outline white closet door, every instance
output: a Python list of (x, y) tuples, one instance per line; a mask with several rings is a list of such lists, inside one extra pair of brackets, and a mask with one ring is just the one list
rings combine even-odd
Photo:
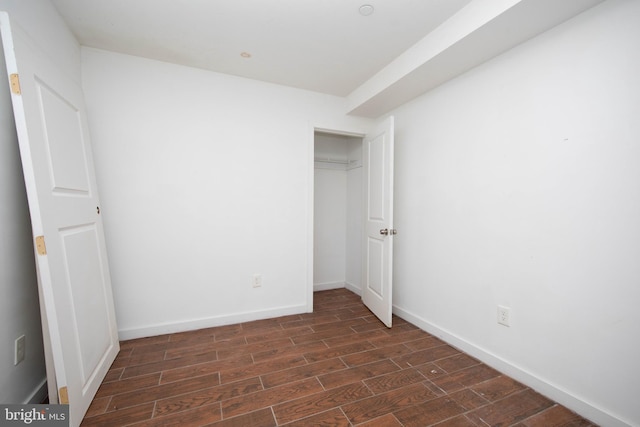
[(395, 233), (393, 226), (393, 164), (394, 142), (394, 118), (392, 116), (377, 124), (374, 130), (366, 136), (363, 146), (363, 157), (364, 177), (363, 181), (364, 199), (364, 228), (363, 261), (363, 293), (362, 298), (365, 305), (388, 327), (392, 327), (392, 278), (393, 256), (393, 237)]

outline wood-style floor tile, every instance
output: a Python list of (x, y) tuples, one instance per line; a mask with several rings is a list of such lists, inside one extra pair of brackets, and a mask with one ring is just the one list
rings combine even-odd
[(249, 366), (253, 364), (253, 359), (251, 355), (244, 355), (231, 359), (219, 360), (182, 367), (178, 367), (164, 371), (162, 371), (161, 384), (173, 382), (199, 376), (212, 374), (231, 369), (237, 369), (244, 366)]
[(442, 345), (413, 352), (409, 354), (393, 358), (394, 362), (403, 368), (417, 366), (455, 355), (460, 353), (460, 351), (448, 345)]
[(121, 344), (121, 351), (134, 349), (134, 351), (144, 347), (152, 344), (163, 343), (167, 343), (170, 338), (170, 334), (165, 335), (161, 335), (148, 337), (139, 338), (126, 341)]
[(284, 425), (287, 427), (307, 427), (314, 426), (321, 427), (319, 426), (344, 427), (350, 427), (351, 425), (349, 421), (340, 409), (334, 409), (290, 423)]
[(172, 383), (145, 388), (135, 391), (131, 391), (113, 396), (109, 405), (108, 411), (124, 408), (171, 397), (197, 390), (213, 387), (220, 383), (219, 376), (217, 373), (211, 375), (201, 376)]
[(498, 401), (473, 411), (467, 415), (474, 422), (492, 426), (496, 426), (503, 425), (507, 426), (523, 420), (552, 406), (553, 402), (530, 389), (513, 394), (504, 399)]
[(359, 297), (345, 288), (315, 293), (313, 312), (126, 341), (121, 343), (121, 349), (97, 393), (81, 426), (184, 427), (269, 427), (274, 426), (305, 427), (325, 426), (342, 427), (499, 427), (593, 427), (590, 422), (404, 320), (393, 315), (394, 328), (387, 328), (362, 303)]
[(107, 427), (122, 426), (140, 421), (146, 420), (151, 418), (153, 411), (154, 403), (152, 402), (141, 405), (127, 408), (116, 411), (106, 413), (91, 417), (85, 417), (82, 422), (82, 427)]
[(232, 325), (227, 325), (211, 328), (213, 333), (214, 340), (218, 342), (221, 341), (225, 341), (243, 335), (242, 324), (236, 324)]
[(429, 379), (440, 377), (448, 373), (442, 369), (434, 363), (430, 361), (430, 363), (423, 364), (416, 367), (415, 369), (422, 373), (422, 375)]
[(389, 336), (372, 340), (371, 339), (371, 343), (377, 347), (386, 347), (398, 344), (402, 344), (408, 342), (419, 340), (429, 336), (426, 332), (418, 329), (413, 329), (407, 332), (396, 333), (392, 333), (393, 328), (386, 331), (389, 335)]
[(284, 424), (301, 418), (305, 418), (319, 412), (338, 407), (354, 401), (362, 399), (373, 394), (361, 383), (354, 383), (324, 392), (297, 399), (274, 406), (273, 411), (279, 424)]
[(417, 383), (423, 382), (425, 378), (415, 369), (406, 369), (379, 376), (375, 378), (366, 380), (364, 382), (367, 386), (374, 394), (378, 394)]
[(398, 411), (394, 412), (394, 414), (404, 427), (417, 427), (433, 425), (464, 413), (467, 410), (449, 397), (442, 397), (426, 402)]
[(266, 361), (261, 363), (246, 366), (241, 368), (225, 370), (220, 373), (222, 383), (227, 383), (237, 381), (241, 379), (248, 378), (286, 369), (291, 367), (303, 365), (307, 364), (307, 363), (303, 356), (294, 355)]
[[(349, 344), (353, 344), (357, 342), (368, 341), (386, 336), (386, 333), (381, 329), (375, 329), (373, 330), (360, 332), (356, 335), (351, 334), (333, 338), (324, 339), (323, 341), (329, 348), (338, 347)], [(355, 327), (351, 327), (354, 331), (355, 331)]]
[(359, 427), (403, 427), (397, 419), (393, 414), (385, 414), (385, 415), (363, 423), (356, 425)]
[(492, 402), (503, 398), (509, 395), (522, 390), (525, 388), (522, 384), (506, 376), (499, 376), (471, 387), (471, 389), (481, 396), (482, 396)]
[(340, 336), (348, 335), (352, 336), (356, 336), (356, 332), (352, 328), (345, 326), (341, 326), (330, 330), (326, 330), (319, 332), (314, 332), (309, 334), (299, 335), (291, 338), (295, 344), (301, 344), (314, 341), (320, 341), (325, 339), (334, 338)]
[(367, 323), (360, 325), (352, 327), (355, 332), (360, 333), (374, 331), (382, 332), (385, 335), (380, 335), (379, 337), (387, 336), (386, 329), (387, 329), (385, 325), (379, 322), (367, 322)]
[(111, 396), (100, 398), (94, 398), (89, 407), (85, 416), (87, 417), (91, 417), (105, 413), (111, 399)]
[(331, 372), (320, 376), (319, 379), (323, 386), (327, 389), (331, 389), (340, 386), (352, 383), (385, 374), (399, 370), (399, 367), (391, 361), (387, 359), (381, 361), (359, 366), (335, 372)]
[(464, 389), (447, 395), (450, 397), (463, 407), (468, 410), (476, 409), (480, 407), (485, 406), (490, 403), (487, 399), (481, 396), (472, 390), (470, 389)]
[(104, 380), (103, 379), (103, 384), (114, 381), (118, 381), (121, 377), (123, 372), (124, 372), (124, 368), (115, 368), (115, 370), (112, 366), (107, 373)]
[(256, 363), (278, 358), (282, 358), (284, 356), (293, 356), (304, 355), (316, 351), (326, 350), (327, 346), (321, 341), (310, 342), (298, 345), (293, 345), (289, 339), (289, 344), (268, 350), (252, 353), (255, 364)]
[(388, 347), (379, 348), (342, 357), (342, 359), (348, 366), (356, 366), (387, 359), (407, 354), (411, 352), (405, 345), (396, 345)]
[(315, 362), (334, 358), (355, 353), (357, 353), (374, 348), (373, 345), (366, 341), (361, 341), (337, 347), (327, 348), (321, 350), (304, 353), (305, 359), (309, 362)]
[(277, 339), (282, 338), (294, 338), (299, 336), (306, 335), (310, 334), (314, 332), (309, 326), (304, 326), (299, 328), (283, 330), (283, 329), (278, 330), (274, 330), (246, 337), (246, 341), (249, 343), (268, 341)]
[(485, 365), (477, 365), (458, 371), (452, 374), (442, 376), (431, 380), (436, 385), (446, 392), (449, 393), (471, 386), (496, 377), (500, 376), (500, 373)]
[(121, 378), (125, 379), (136, 376), (148, 374), (185, 366), (194, 365), (201, 363), (217, 360), (217, 351), (211, 351), (211, 352), (180, 358), (162, 361), (129, 367), (126, 367)]
[(543, 411), (527, 419), (520, 424), (517, 425), (520, 427), (589, 427), (594, 425), (568, 409), (559, 405), (554, 405), (554, 406)]
[(276, 387), (250, 394), (243, 395), (222, 402), (222, 412), (224, 417), (227, 418), (256, 410), (262, 408), (271, 406), (275, 402), (283, 402), (288, 401), (323, 391), (322, 387), (316, 378), (310, 378), (305, 380)]
[(157, 343), (147, 344), (136, 346), (130, 349), (129, 356), (133, 355), (140, 356), (146, 354), (156, 353), (166, 351), (169, 345), (168, 338), (165, 342), (161, 342)]
[(343, 410), (352, 423), (357, 424), (379, 417), (387, 413), (393, 412), (436, 398), (435, 394), (422, 384), (413, 384), (408, 386), (361, 400), (357, 402), (343, 406)]
[(446, 372), (451, 373), (480, 364), (479, 361), (463, 353), (460, 353), (453, 356), (441, 359), (438, 360), (434, 363)]
[(172, 413), (179, 412), (198, 407), (207, 405), (247, 394), (254, 393), (263, 389), (259, 378), (251, 378), (251, 379), (235, 382), (180, 395), (175, 397), (160, 400), (156, 401), (155, 416), (163, 416)]
[(245, 337), (236, 337), (236, 338), (226, 341), (202, 343), (194, 345), (169, 349), (165, 351), (165, 360), (180, 358), (190, 356), (194, 356), (214, 351), (223, 352), (227, 350), (238, 348), (242, 348), (247, 342)]
[[(330, 388), (323, 381), (324, 374), (329, 374), (342, 376), (346, 365), (340, 359), (336, 358), (319, 362), (283, 370), (266, 374), (261, 376), (262, 382), (265, 388), (268, 388), (316, 376), (319, 376), (319, 379), (325, 388)], [(347, 384), (355, 381), (350, 381), (339, 385)]]
[(251, 413), (241, 415), (206, 425), (212, 427), (248, 427), (252, 426), (261, 427), (273, 427), (277, 426), (272, 412), (268, 407)]
[(224, 349), (218, 349), (218, 359), (223, 360), (223, 359), (236, 358), (243, 355), (270, 351), (276, 349), (293, 347), (293, 343), (289, 337), (281, 337), (283, 338), (271, 340), (254, 342), (250, 344), (230, 346)]
[(479, 427), (471, 421), (464, 415), (461, 415), (450, 419), (434, 425), (434, 427)]
[(132, 426), (139, 427), (197, 427), (215, 422), (221, 419), (220, 403), (215, 403), (210, 405), (202, 406), (190, 410), (184, 411), (166, 416), (162, 416), (154, 417), (149, 420), (134, 424)]
[(98, 390), (96, 394), (97, 398), (105, 396), (109, 396), (129, 392), (136, 392), (141, 389), (158, 385), (160, 381), (161, 373), (152, 374), (136, 377), (120, 381), (103, 383)]
[(283, 323), (282, 323), (281, 327), (285, 329), (296, 328), (303, 326), (311, 326), (311, 327), (327, 323), (334, 323), (340, 320), (332, 314), (324, 315), (311, 317), (301, 320)]
[(158, 362), (164, 360), (166, 351), (164, 349), (157, 351), (132, 355), (124, 357), (118, 357), (114, 362), (111, 367), (115, 368), (133, 366), (147, 364), (153, 362)]

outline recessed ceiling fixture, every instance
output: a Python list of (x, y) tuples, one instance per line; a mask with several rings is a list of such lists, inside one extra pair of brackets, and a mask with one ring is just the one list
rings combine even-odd
[(365, 4), (361, 6), (360, 5), (359, 12), (362, 16), (369, 16), (373, 14), (374, 12), (374, 8), (372, 5), (368, 4)]
[(240, 55), (243, 58), (251, 58), (252, 55), (248, 52), (241, 52)]

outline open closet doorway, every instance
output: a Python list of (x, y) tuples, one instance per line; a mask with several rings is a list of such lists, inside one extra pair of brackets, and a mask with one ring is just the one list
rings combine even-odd
[(362, 183), (363, 173), (362, 162), (363, 136), (356, 136), (314, 131), (314, 201), (313, 290), (318, 291), (345, 287), (361, 296), (363, 224), (363, 190)]
[[(397, 231), (393, 225), (394, 116), (389, 116), (377, 122), (366, 135), (359, 135), (325, 131), (315, 128), (313, 135), (314, 168), (310, 181), (314, 197), (310, 199), (309, 243), (308, 252), (309, 261), (308, 280), (309, 292), (307, 298), (309, 312), (313, 311), (313, 291), (327, 289), (345, 287), (361, 295), (363, 302), (388, 328), (392, 328), (393, 288), (393, 242)], [(351, 147), (348, 142), (353, 140)]]

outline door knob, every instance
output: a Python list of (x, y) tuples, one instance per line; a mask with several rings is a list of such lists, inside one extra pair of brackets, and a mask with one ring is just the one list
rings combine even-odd
[(391, 235), (397, 235), (397, 230), (395, 229), (391, 229), (390, 232)]
[(389, 234), (389, 230), (385, 228), (386, 229), (381, 229), (380, 232), (381, 235), (387, 235)]

